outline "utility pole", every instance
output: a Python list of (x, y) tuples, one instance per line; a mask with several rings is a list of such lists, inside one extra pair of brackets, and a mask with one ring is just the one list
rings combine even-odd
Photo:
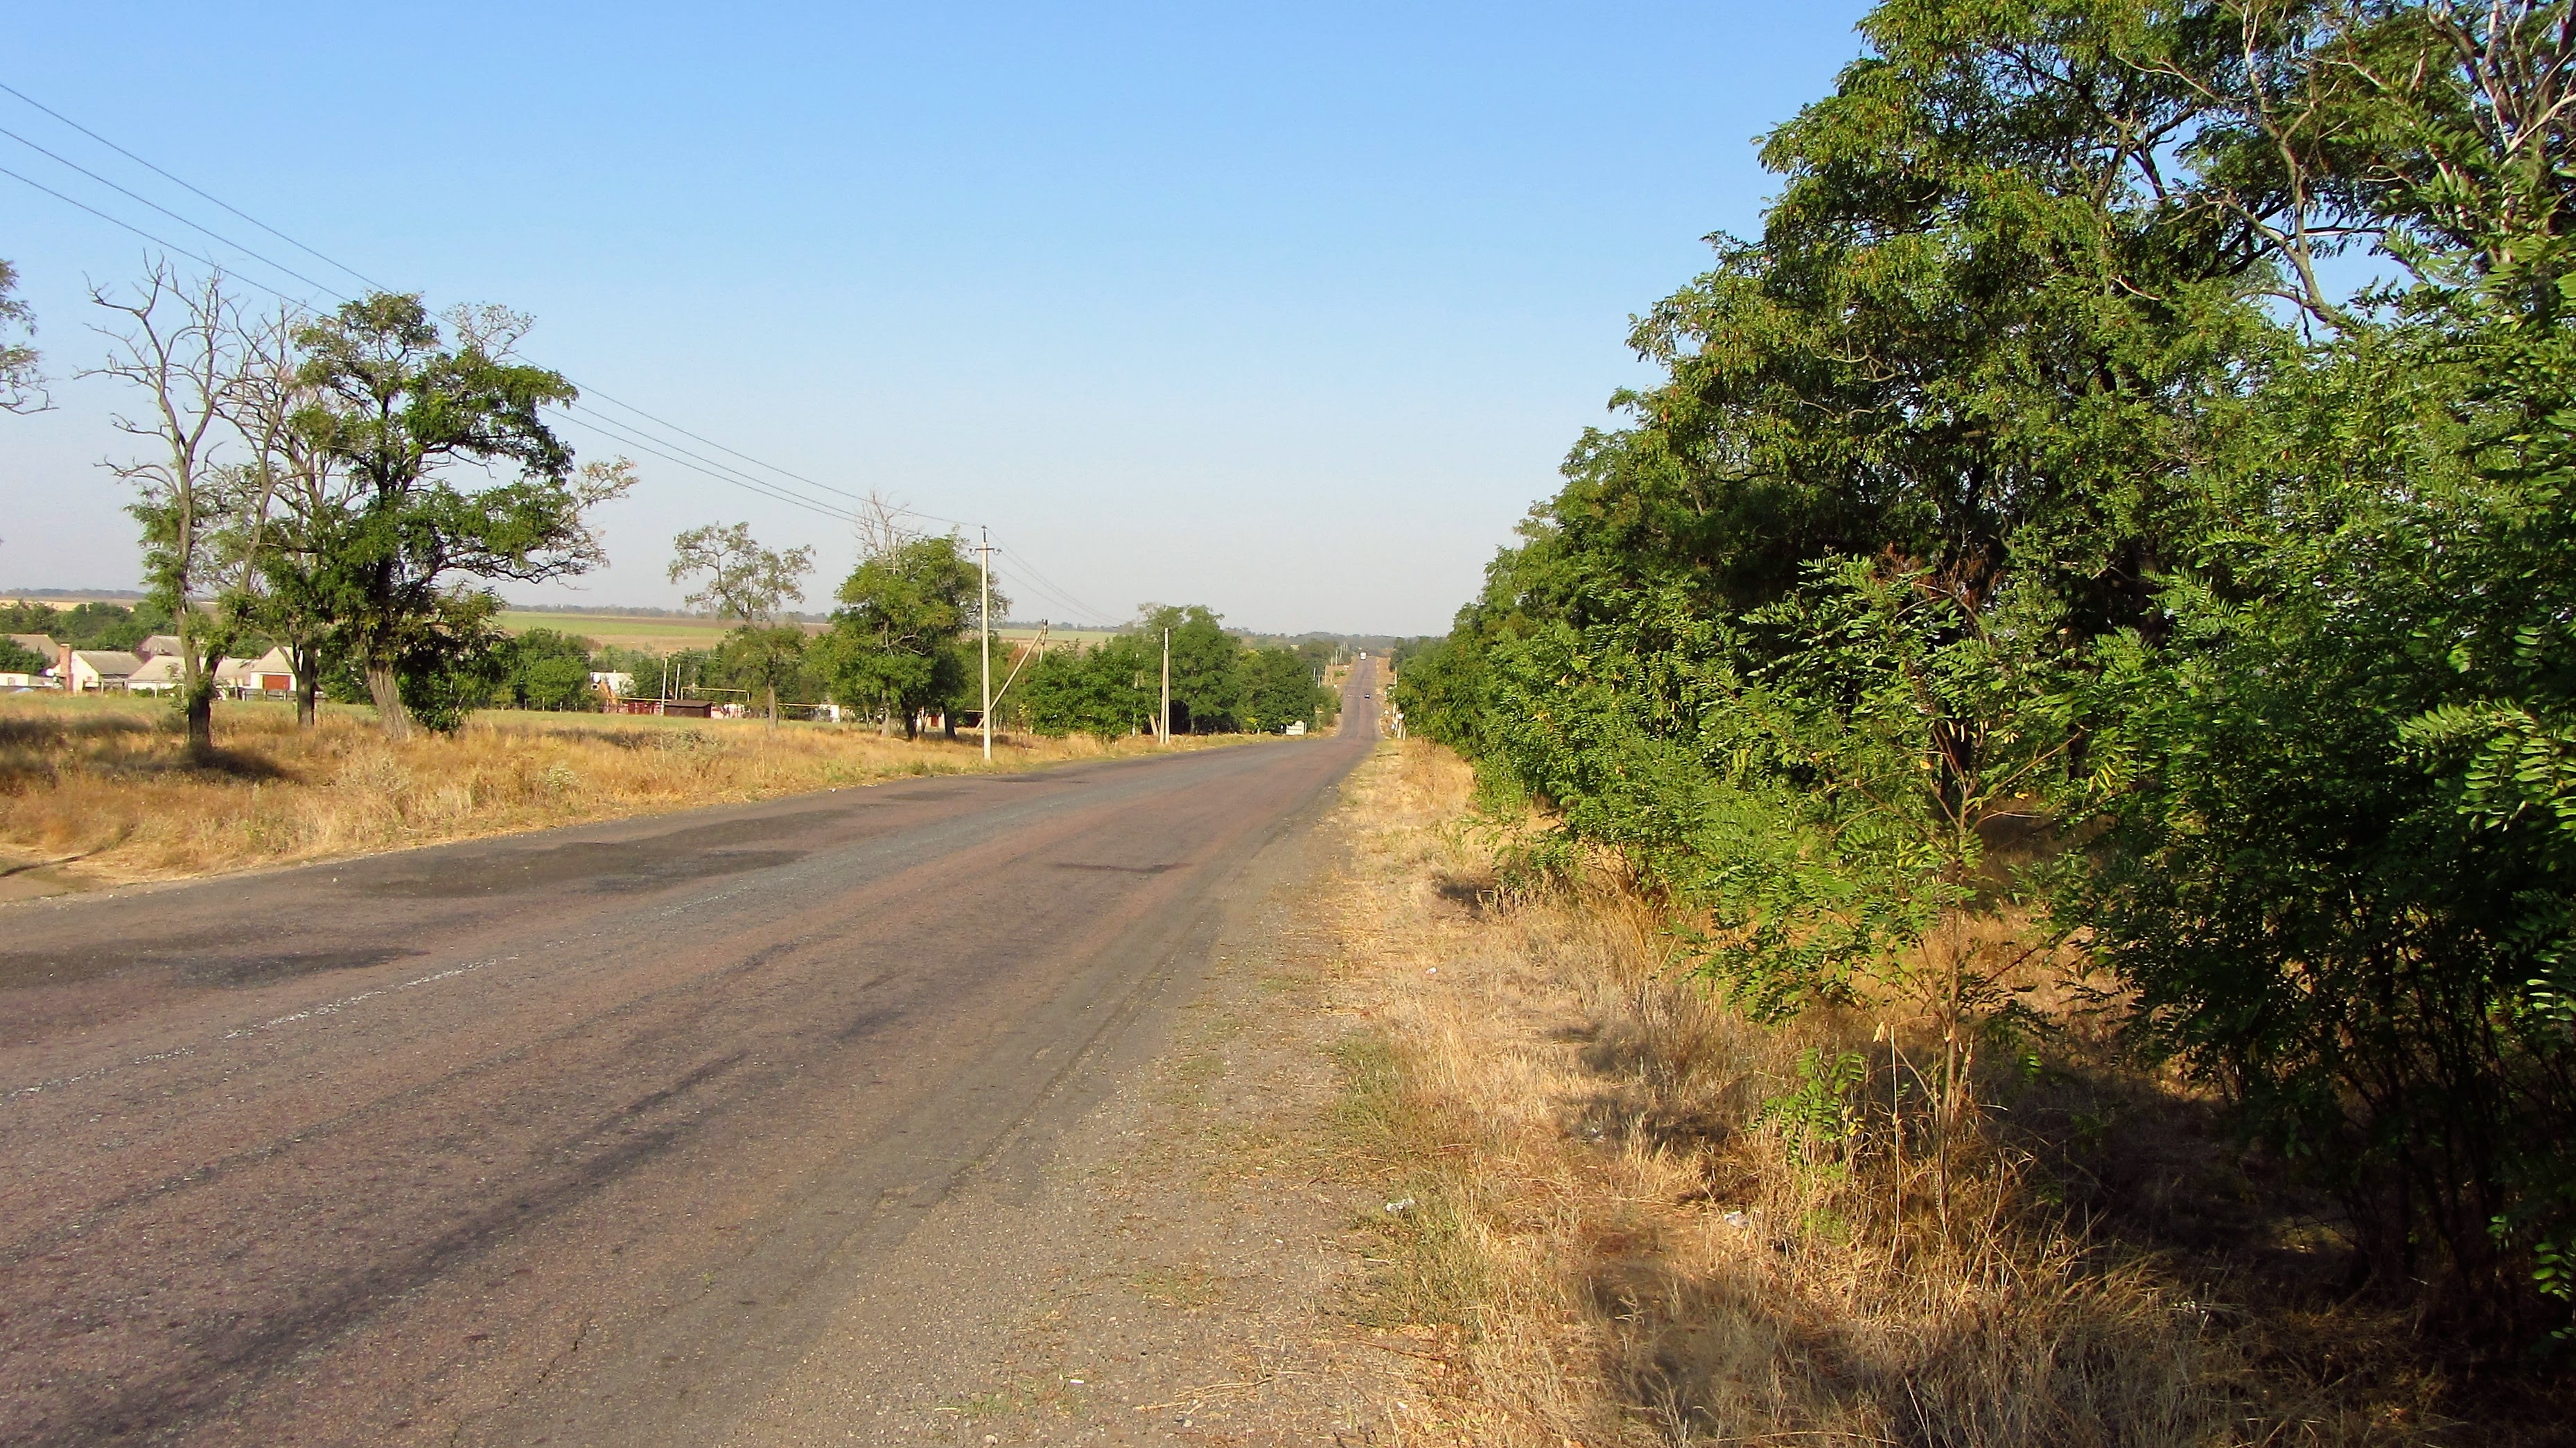
[(1161, 699), (1159, 719), (1159, 734), (1161, 743), (1167, 748), (1170, 743), (1171, 729), (1170, 674), (1170, 631), (1167, 627), (1163, 632), (1161, 675)]
[(981, 604), (979, 611), (980, 632), (982, 713), (982, 758), (987, 763), (991, 762), (993, 736), (992, 695), (990, 675), (991, 607), (989, 530), (984, 528), (979, 550), (982, 565)]

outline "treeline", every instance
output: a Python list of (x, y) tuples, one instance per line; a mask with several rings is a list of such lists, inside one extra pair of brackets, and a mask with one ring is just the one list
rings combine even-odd
[[(85, 601), (63, 609), (27, 599), (0, 603), (0, 634), (40, 634), (82, 650), (129, 650), (153, 635), (171, 633), (174, 622), (167, 610), (147, 601), (132, 607), (100, 601)], [(43, 658), (38, 667), (50, 667), (58, 661)]]
[(1201, 606), (1149, 609), (1138, 622), (1092, 649), (1054, 649), (1035, 658), (1004, 707), (1034, 732), (1054, 737), (1082, 733), (1108, 738), (1155, 729), (1162, 698), (1164, 639), (1169, 636), (1171, 725), (1175, 733), (1277, 732), (1294, 723), (1323, 728), (1336, 718), (1339, 697), (1321, 682), (1340, 651), (1332, 642), (1309, 641), (1293, 647), (1254, 648), (1222, 628), (1218, 616)]
[(1631, 342), (1665, 380), (1617, 399), (1626, 424), (1590, 434), (1447, 640), (1404, 669), (1398, 697), (1413, 724), (1471, 755), (1491, 790), (1550, 810), (1563, 839), (1612, 848), (1683, 916), (1705, 973), (1759, 1017), (1857, 1001), (1915, 1001), (1940, 1032), (1942, 1109), (1971, 1117), (1974, 1069), (2038, 1027), (2011, 987), (2032, 946), (2066, 942), (2111, 976), (2135, 1046), (2224, 1095), (2280, 1160), (2339, 1198), (2362, 1273), (2491, 1353), (2517, 1352), (2566, 1327), (2576, 1224), (2576, 458), (2576, 33), (2566, 4), (1890, 0), (1864, 22), (1868, 55), (1762, 145), (1781, 186), (1756, 239), (1715, 238), (1716, 264), (1637, 323)]

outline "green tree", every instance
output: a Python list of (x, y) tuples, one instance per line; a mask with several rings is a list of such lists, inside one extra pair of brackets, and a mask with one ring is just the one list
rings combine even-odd
[(706, 525), (677, 535), (668, 576), (675, 582), (702, 577), (703, 586), (684, 600), (691, 608), (708, 608), (739, 623), (723, 647), (726, 666), (764, 694), (767, 720), (774, 725), (778, 716), (778, 686), (801, 669), (808, 640), (802, 627), (777, 625), (776, 616), (786, 602), (802, 600), (802, 580), (812, 569), (812, 548), (801, 546), (780, 552), (759, 547), (746, 522), (732, 525)]
[(306, 424), (308, 414), (326, 401), (306, 371), (296, 340), (312, 321), (300, 307), (284, 305), (240, 327), (238, 368), (227, 394), (227, 414), (245, 446), (245, 459), (223, 470), (229, 531), (226, 552), (247, 560), (250, 568), (226, 591), (224, 610), (249, 632), (268, 638), (286, 651), (295, 678), (298, 725), (309, 730), (318, 724), (317, 698), (330, 644), (340, 631), (335, 612), (340, 563), (330, 552), (334, 541), (350, 533), (357, 500), (355, 477)]
[(830, 630), (818, 644), (818, 666), (839, 702), (875, 709), (888, 731), (900, 720), (907, 738), (917, 738), (923, 711), (954, 703), (968, 676), (962, 639), (976, 625), (981, 575), (957, 536), (943, 535), (898, 540), (862, 559), (837, 592), (838, 603)]
[(91, 600), (60, 611), (37, 605), (38, 612), (23, 620), (35, 626), (24, 631), (43, 632), (83, 650), (129, 650), (149, 636), (170, 631), (172, 620), (165, 607), (149, 600), (135, 608)]
[(1032, 664), (1017, 687), (1024, 699), (1031, 729), (1050, 738), (1083, 733), (1106, 741), (1151, 729), (1158, 701), (1159, 639), (1150, 653), (1140, 635), (1121, 633), (1092, 648), (1056, 647)]
[(1149, 606), (1130, 632), (1155, 656), (1156, 687), (1159, 691), (1160, 651), (1167, 631), (1170, 644), (1172, 727), (1178, 733), (1226, 732), (1237, 728), (1244, 705), (1243, 643), (1222, 627), (1221, 617), (1202, 605), (1183, 606)]
[(1249, 652), (1243, 660), (1242, 718), (1247, 728), (1259, 732), (1275, 732), (1293, 722), (1315, 723), (1325, 696), (1307, 659), (1287, 648), (1272, 648)]
[[(559, 374), (514, 360), (511, 349), (528, 321), (497, 308), (451, 312), (445, 332), (413, 294), (378, 293), (349, 303), (298, 332), (303, 380), (318, 396), (297, 418), (308, 439), (348, 474), (354, 494), (347, 507), (315, 522), (308, 541), (320, 563), (315, 591), (365, 680), (387, 736), (404, 736), (419, 702), (404, 693), (409, 680), (436, 702), (423, 722), (462, 720), (448, 652), (485, 637), (498, 600), (464, 579), (547, 580), (586, 572), (605, 559), (587, 514), (632, 486), (632, 466), (622, 461), (575, 470), (571, 453), (544, 422), (542, 408), (569, 403), (577, 393)], [(457, 469), (514, 470), (506, 480), (477, 488), (458, 480)]]
[(501, 686), (502, 701), (521, 709), (586, 711), (595, 709), (599, 701), (591, 683), (593, 641), (552, 629), (533, 628), (509, 640), (497, 651), (504, 671)]

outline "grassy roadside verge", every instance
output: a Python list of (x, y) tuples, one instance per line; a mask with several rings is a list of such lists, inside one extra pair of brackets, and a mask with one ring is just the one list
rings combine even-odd
[[(241, 701), (218, 707), (216, 758), (190, 761), (166, 708), (151, 700), (15, 698), (0, 702), (0, 875), (25, 893), (184, 877), (928, 775), (984, 771), (976, 744), (886, 739), (858, 726), (500, 712), (481, 714), (453, 736), (421, 735), (388, 745), (362, 710), (327, 709), (315, 731), (298, 731), (289, 704)], [(994, 770), (1150, 752), (1150, 742), (1020, 739), (997, 745)], [(1199, 748), (1228, 739), (1182, 739)]]
[(1344, 1045), (1339, 1132), (1399, 1210), (1377, 1220), (1379, 1275), (1359, 1310), (1381, 1326), (1410, 1325), (1444, 1344), (1438, 1422), (1419, 1441), (1486, 1444), (2440, 1444), (2568, 1442), (2564, 1404), (2450, 1376), (2399, 1313), (2334, 1290), (2330, 1224), (2234, 1149), (2201, 1102), (2115, 1064), (2072, 1018), (1995, 1087), (1992, 1137), (1939, 1166), (1891, 1146), (1865, 1099), (1897, 1086), (1905, 1028), (1858, 1016), (1765, 1029), (1735, 1018), (1680, 975), (1654, 914), (1604, 881), (1515, 900), (1467, 823), (1470, 774), (1455, 756), (1420, 742), (1385, 746), (1348, 786), (1351, 875), (1339, 897), (1341, 1003), (1363, 1026)]

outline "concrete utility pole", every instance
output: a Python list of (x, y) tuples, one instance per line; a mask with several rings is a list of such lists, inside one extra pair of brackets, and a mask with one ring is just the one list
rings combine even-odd
[(1161, 743), (1168, 748), (1171, 734), (1170, 669), (1170, 631), (1167, 627), (1163, 632), (1161, 676), (1161, 701), (1159, 719), (1159, 734)]
[(982, 707), (982, 758), (987, 763), (991, 762), (993, 741), (992, 694), (990, 675), (991, 609), (989, 529), (983, 529), (983, 541), (979, 549), (982, 564), (980, 621), (981, 681)]

